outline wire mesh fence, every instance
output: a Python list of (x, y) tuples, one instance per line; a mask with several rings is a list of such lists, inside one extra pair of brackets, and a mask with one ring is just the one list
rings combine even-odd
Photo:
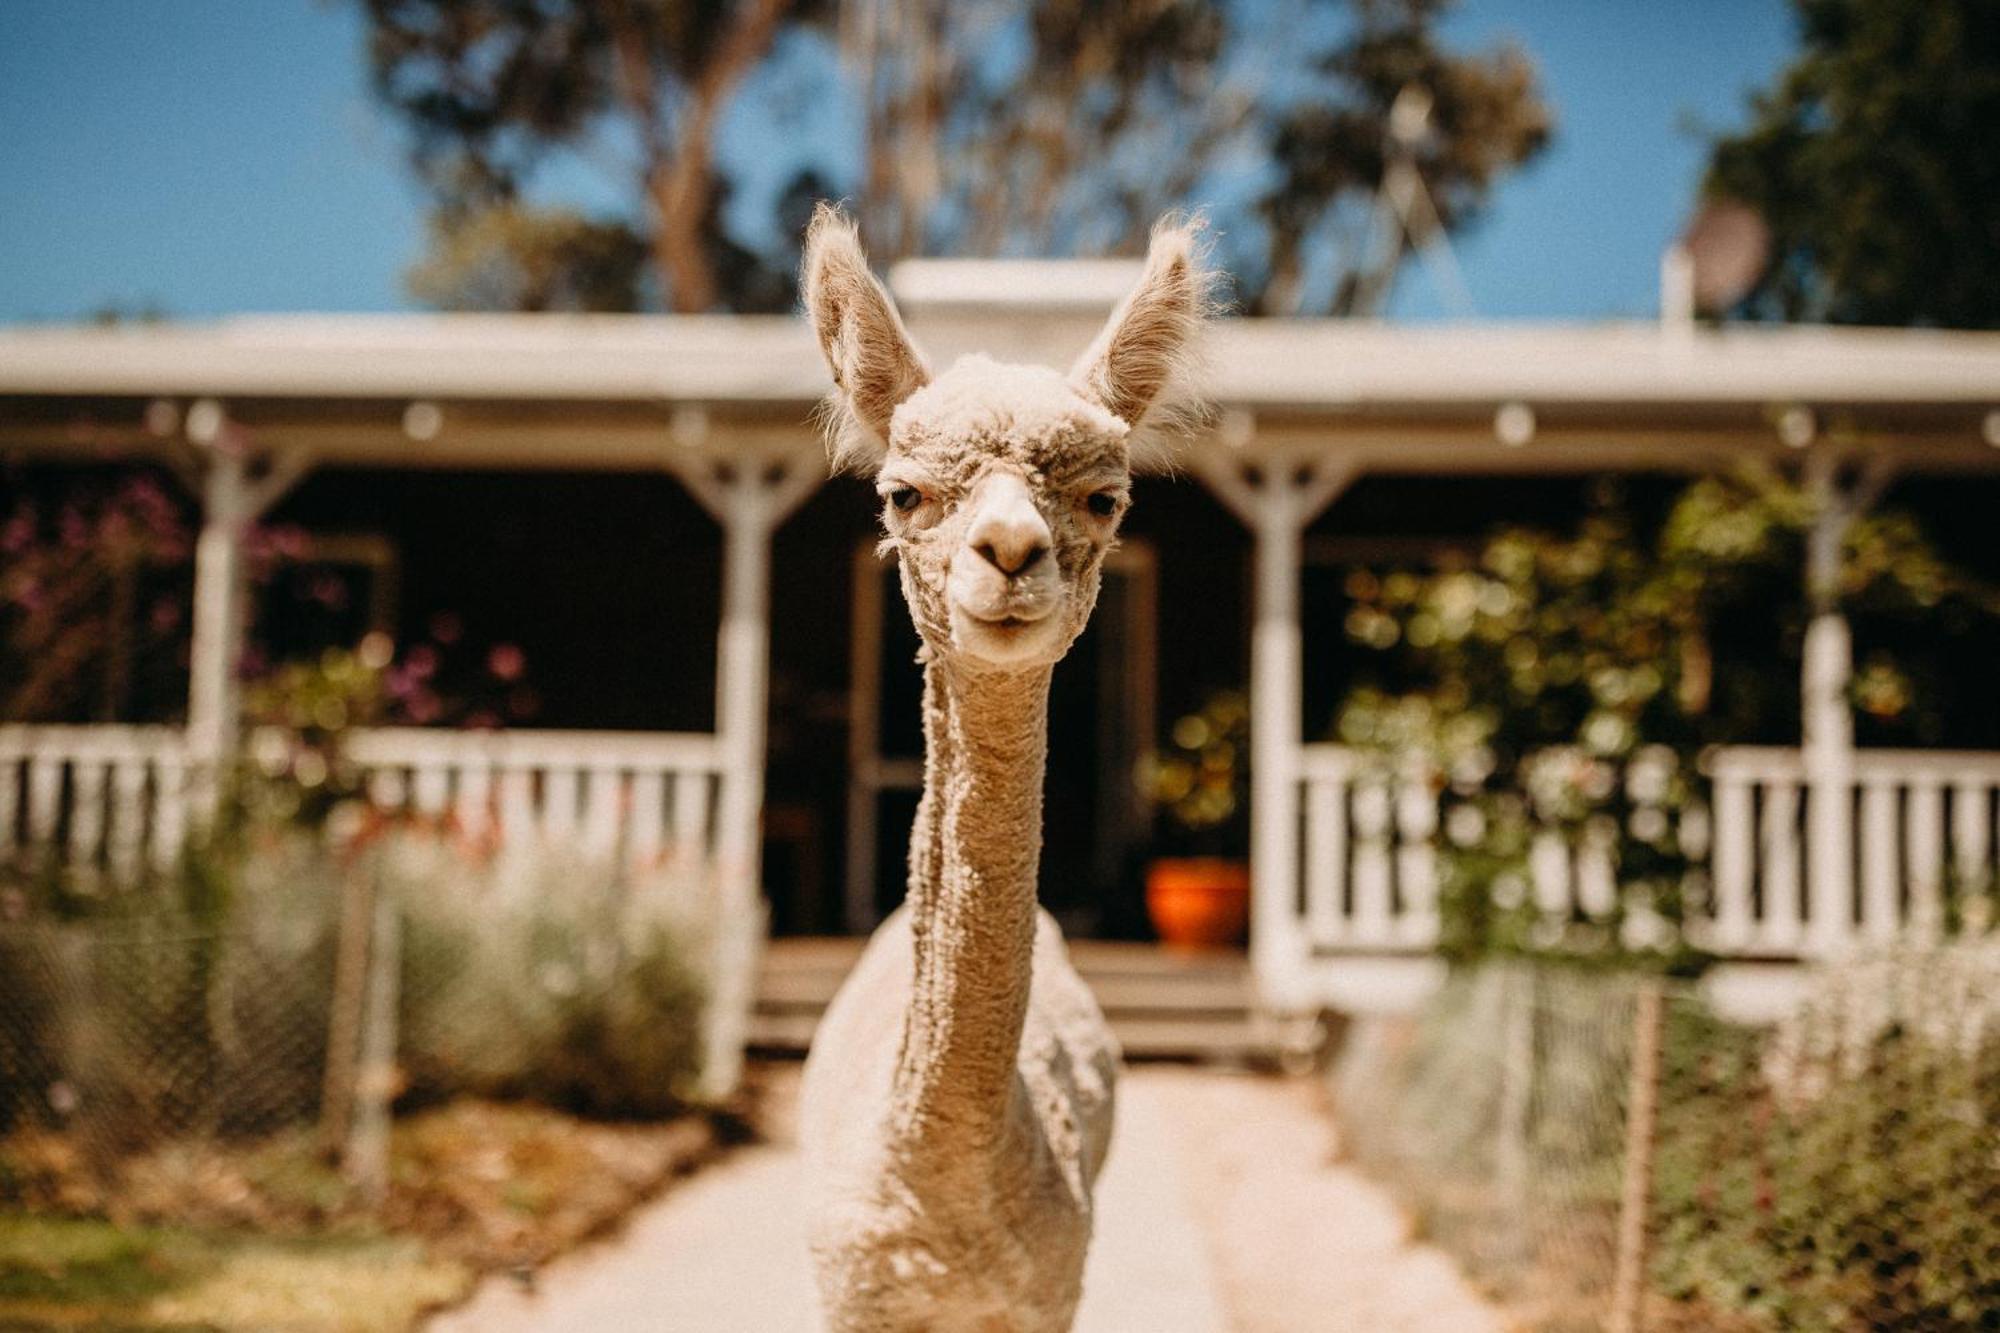
[(1425, 1236), (1453, 1254), (1525, 1327), (1538, 1329), (1947, 1330), (2000, 1329), (2000, 952), (1989, 939), (1886, 954), (1815, 977), (1799, 1010), (1776, 1027), (1746, 1027), (1719, 1016), (1696, 992), (1630, 976), (1501, 963), (1457, 976), (1415, 1019), (1370, 1021), (1353, 1033), (1334, 1076), (1346, 1150), (1400, 1193)]
[(332, 856), (308, 837), (283, 837), (227, 853), (227, 891), (194, 911), (184, 885), (134, 892), (68, 919), (29, 908), (26, 890), (0, 885), (13, 907), (0, 922), (0, 1205), (257, 1223), (260, 1208), (307, 1191), (380, 1192), (391, 1109), (426, 1106), (456, 1095), (528, 1099), (586, 1114), (657, 1116), (685, 1107), (703, 1059), (713, 899), (686, 869), (633, 874), (551, 848), (478, 864), (444, 838), (393, 835), (359, 856)]

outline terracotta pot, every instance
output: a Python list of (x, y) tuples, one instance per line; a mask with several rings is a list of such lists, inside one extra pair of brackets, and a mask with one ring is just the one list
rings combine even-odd
[(1241, 943), (1246, 935), (1249, 915), (1249, 875), (1247, 863), (1219, 858), (1165, 858), (1150, 863), (1147, 876), (1147, 908), (1153, 925), (1162, 942), (1171, 948), (1187, 950), (1226, 947)]

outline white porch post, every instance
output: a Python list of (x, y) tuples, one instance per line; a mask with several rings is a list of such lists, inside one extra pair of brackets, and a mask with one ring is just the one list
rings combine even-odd
[(1299, 620), (1299, 568), (1302, 530), (1350, 484), (1359, 471), (1353, 460), (1312, 452), (1253, 451), (1247, 448), (1253, 426), (1238, 414), (1224, 422), (1224, 446), (1198, 444), (1190, 451), (1191, 467), (1254, 533), (1256, 593), (1251, 649), (1251, 961), (1263, 1006), (1279, 1014), (1317, 1008), (1306, 966), (1309, 947), (1296, 903), (1300, 869), (1298, 763), (1302, 742), (1302, 635)]
[(241, 444), (220, 405), (205, 399), (189, 408), (186, 432), (203, 453), (202, 526), (196, 543), (187, 728), (191, 813), (198, 824), (207, 824), (217, 812), (227, 767), (236, 750), (240, 724), (240, 692), (236, 678), (245, 635), (247, 589), (242, 547), (250, 526), (291, 489), (310, 467), (307, 455), (295, 450), (278, 454), (260, 475), (252, 476)]
[(211, 820), (221, 795), (223, 763), (235, 748), (238, 723), (237, 666), (242, 650), (244, 586), (242, 548), (247, 522), (242, 518), (244, 470), (241, 458), (219, 454), (211, 459), (204, 480), (202, 527), (196, 544), (187, 729), (193, 816), (199, 821)]
[(1835, 459), (1821, 453), (1808, 460), (1804, 483), (1814, 506), (1814, 519), (1807, 535), (1805, 579), (1809, 621), (1803, 645), (1801, 685), (1802, 758), (1809, 798), (1807, 899), (1811, 920), (1806, 939), (1808, 952), (1822, 956), (1836, 952), (1853, 934), (1853, 851), (1854, 729), (1849, 694), (1853, 671), (1851, 632), (1838, 603), (1844, 548), (1853, 520), (1873, 504), (1891, 476), (1885, 465), (1870, 466), (1851, 490), (1839, 488), (1834, 473)]
[(675, 464), (677, 475), (724, 529), (724, 568), (717, 662), (716, 731), (723, 762), (713, 860), (719, 897), (718, 934), (703, 1082), (706, 1095), (719, 1098), (733, 1091), (740, 1077), (743, 1046), (766, 919), (761, 882), (761, 831), (768, 701), (770, 546), (772, 533), (822, 481), (825, 472), (815, 450), (804, 444), (796, 448), (751, 451), (725, 456), (710, 452)]

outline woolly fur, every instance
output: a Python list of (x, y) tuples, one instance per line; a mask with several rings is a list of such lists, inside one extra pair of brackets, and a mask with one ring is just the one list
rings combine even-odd
[(1133, 439), (1188, 420), (1187, 369), (1208, 300), (1193, 228), (1159, 228), (1142, 281), (1070, 374), (967, 356), (933, 379), (884, 291), (869, 274), (850, 223), (823, 205), (809, 235), (805, 285), (809, 315), (838, 387), (828, 412), (834, 460), (851, 465), (879, 458), (887, 537), (924, 650), (925, 785), (912, 833), (907, 902), (879, 930), (823, 1019), (805, 1072), (800, 1132), (811, 1172), (811, 1239), (827, 1325), (835, 1333), (1059, 1333), (1073, 1323), (1092, 1223), (1092, 1190), (1110, 1140), (1117, 1046), (1037, 897), (1051, 673), (1087, 622), (1126, 501)]

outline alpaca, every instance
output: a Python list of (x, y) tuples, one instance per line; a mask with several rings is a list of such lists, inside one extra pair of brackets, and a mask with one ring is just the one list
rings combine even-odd
[(827, 1325), (837, 1333), (1067, 1330), (1075, 1317), (1092, 1220), (1092, 1192), (1109, 1144), (1118, 1047), (1036, 896), (1051, 672), (1084, 627), (1098, 595), (1101, 567), (1127, 506), (1131, 458), (1142, 424), (1150, 437), (1190, 420), (1177, 395), (1209, 302), (1195, 224), (1156, 227), (1141, 280), (1070, 374), (967, 356), (934, 378), (867, 264), (851, 222), (823, 204), (809, 232), (803, 275), (807, 312), (837, 388), (827, 407), (835, 465), (876, 467), (887, 538), (923, 646), (926, 779), (911, 839), (907, 901), (879, 929), (822, 1020), (803, 1078), (800, 1132), (813, 1183), (811, 1241)]

